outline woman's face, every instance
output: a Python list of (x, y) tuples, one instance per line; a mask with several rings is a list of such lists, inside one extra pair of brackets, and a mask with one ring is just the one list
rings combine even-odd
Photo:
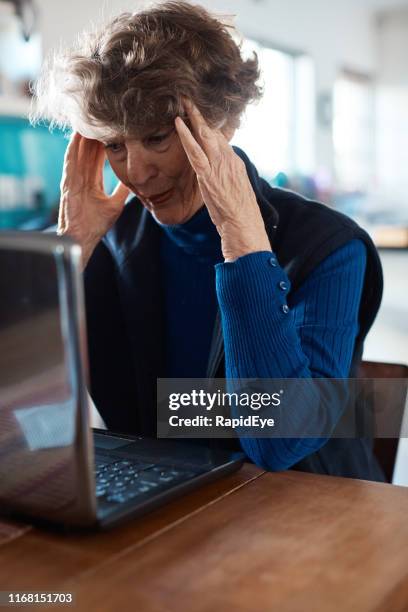
[(159, 222), (168, 225), (185, 223), (203, 205), (195, 174), (188, 160), (175, 128), (168, 127), (149, 134), (142, 139), (126, 138), (120, 138), (104, 143), (110, 164), (117, 177), (139, 197), (143, 204), (155, 217)]

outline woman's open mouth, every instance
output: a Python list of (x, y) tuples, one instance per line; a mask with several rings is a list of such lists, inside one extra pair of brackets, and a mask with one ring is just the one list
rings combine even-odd
[(147, 198), (150, 201), (154, 204), (159, 204), (166, 201), (171, 196), (173, 192), (173, 188), (171, 188), (171, 189), (156, 195), (153, 195)]

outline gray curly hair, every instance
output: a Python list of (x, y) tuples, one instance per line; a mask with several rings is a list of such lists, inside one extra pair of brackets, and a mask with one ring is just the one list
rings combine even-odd
[(45, 63), (41, 74), (33, 90), (34, 95), (31, 117), (32, 123), (48, 120), (51, 127), (71, 128), (87, 137), (101, 140), (120, 134), (138, 136), (174, 123), (176, 115), (183, 115), (183, 96), (192, 100), (212, 127), (238, 127), (240, 117), (248, 103), (261, 97), (257, 57), (242, 59), (240, 48), (229, 32), (231, 26), (226, 25), (202, 7), (181, 1), (167, 1), (135, 13), (122, 13), (99, 31), (83, 34), (75, 48), (59, 51)]

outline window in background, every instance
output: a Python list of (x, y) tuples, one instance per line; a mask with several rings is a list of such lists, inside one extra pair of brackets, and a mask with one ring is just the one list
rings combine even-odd
[(375, 178), (375, 107), (374, 84), (370, 77), (347, 71), (343, 71), (336, 81), (334, 91), (334, 114), (333, 131), (336, 179), (337, 187), (340, 191), (355, 192), (367, 192), (373, 185)]
[[(408, 189), (407, 155), (408, 147), (408, 87), (401, 76), (400, 83), (379, 83), (377, 90), (377, 129), (376, 140), (378, 183), (377, 187), (382, 199), (382, 206), (391, 224), (398, 224), (406, 228), (408, 227), (408, 201), (407, 197)], [(404, 241), (408, 247), (408, 234)]]
[(247, 39), (242, 46), (244, 56), (252, 55), (253, 50), (257, 53), (261, 71), (261, 83), (264, 93), (260, 102), (249, 106), (242, 120), (241, 126), (233, 139), (233, 143), (243, 148), (265, 178), (271, 180), (280, 172), (290, 176), (297, 175), (311, 175), (315, 168), (315, 93), (314, 68), (312, 60), (308, 56), (291, 54), (263, 46), (257, 42)]

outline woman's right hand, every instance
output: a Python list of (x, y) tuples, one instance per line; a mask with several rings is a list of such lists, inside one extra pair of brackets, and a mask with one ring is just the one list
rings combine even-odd
[(111, 196), (105, 193), (103, 182), (103, 169), (106, 156), (104, 145), (98, 141), (85, 138), (78, 133), (74, 133), (66, 150), (60, 187), (61, 193), (57, 235), (69, 235), (82, 247), (82, 266), (85, 267), (99, 241), (113, 225), (121, 213), (130, 190), (120, 181)]

